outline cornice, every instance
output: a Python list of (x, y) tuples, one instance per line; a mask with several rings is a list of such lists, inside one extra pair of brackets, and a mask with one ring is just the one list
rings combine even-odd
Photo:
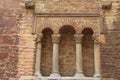
[(100, 12), (81, 12), (77, 13), (71, 12), (67, 13), (69, 12), (65, 13), (67, 12), (63, 13), (61, 12), (59, 13), (34, 13), (35, 16), (40, 17), (99, 17), (100, 16)]

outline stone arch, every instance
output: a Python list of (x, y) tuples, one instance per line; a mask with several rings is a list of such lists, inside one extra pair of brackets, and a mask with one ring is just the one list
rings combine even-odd
[(93, 30), (94, 33), (98, 33), (99, 31), (98, 25), (97, 24), (86, 20), (87, 21), (84, 21), (77, 26), (79, 27), (76, 27), (77, 34), (78, 33), (82, 33), (82, 31), (86, 28), (91, 28), (89, 29)]

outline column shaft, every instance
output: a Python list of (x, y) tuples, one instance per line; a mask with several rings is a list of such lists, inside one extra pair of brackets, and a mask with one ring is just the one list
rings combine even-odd
[(36, 51), (36, 55), (35, 66), (35, 75), (37, 76), (41, 76), (40, 66), (41, 58), (41, 36), (40, 35), (38, 36), (37, 37), (36, 49), (37, 47)]
[(98, 73), (100, 72), (100, 63), (99, 65), (100, 61), (100, 57), (99, 50), (99, 45), (94, 44), (96, 45), (94, 45), (95, 53), (94, 55), (95, 57), (94, 61), (95, 59), (95, 72)]
[(77, 43), (76, 44), (76, 69), (77, 73), (82, 73), (83, 72), (82, 69), (82, 49), (81, 44)]
[(59, 45), (58, 42), (59, 44), (59, 39), (60, 35), (58, 34), (54, 34), (52, 35), (53, 49), (53, 59), (52, 63), (53, 61), (52, 66), (52, 74), (49, 76), (54, 77), (60, 77), (59, 72), (58, 66), (59, 67), (58, 63), (59, 65), (58, 60), (59, 49)]
[(53, 45), (53, 73), (58, 73), (58, 45), (59, 44), (55, 43)]
[(81, 45), (83, 35), (79, 34), (75, 34), (74, 37), (75, 37), (76, 47), (76, 72), (75, 77), (84, 77), (83, 73), (82, 64), (82, 43)]
[(95, 72), (94, 77), (101, 77), (100, 70), (100, 47), (99, 43), (100, 45), (99, 35), (94, 34), (93, 36), (94, 42), (94, 60), (95, 68)]

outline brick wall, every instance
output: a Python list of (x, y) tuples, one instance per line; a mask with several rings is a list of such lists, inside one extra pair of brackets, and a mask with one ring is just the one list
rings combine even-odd
[[(19, 17), (18, 19), (19, 14), (20, 16), (21, 10), (17, 10), (18, 6), (17, 6), (18, 0), (17, 2), (16, 0), (16, 5), (15, 4), (15, 3), (11, 3), (13, 1), (5, 0), (4, 1), (0, 1), (0, 80), (8, 80), (10, 78), (15, 78), (17, 74), (18, 70), (17, 72), (18, 56), (18, 47), (19, 39), (17, 33), (19, 32), (19, 28), (17, 27), (18, 25)], [(16, 6), (16, 9), (15, 7), (11, 7), (13, 6)], [(10, 2), (11, 4), (10, 6), (9, 4)]]
[[(33, 74), (33, 70), (34, 52), (34, 37), (35, 36), (31, 35), (32, 28), (31, 30), (32, 22), (33, 22), (31, 17), (32, 15), (28, 12), (26, 12), (24, 6), (23, 7), (24, 1), (20, 0), (15, 0), (17, 1), (11, 0), (1, 0), (0, 3), (0, 80), (18, 80), (18, 78), (22, 75), (31, 75)], [(27, 63), (29, 64), (26, 64)]]
[(120, 6), (119, 2), (114, 2), (113, 1), (111, 10), (107, 11), (104, 11), (104, 15), (105, 15), (104, 19), (105, 21), (104, 23), (107, 29), (104, 34), (105, 34), (106, 39), (106, 43), (105, 44), (101, 44), (101, 66), (102, 74), (103, 78), (108, 79), (106, 78), (110, 78), (114, 80), (119, 80), (120, 73), (119, 69), (120, 69), (119, 65), (120, 47), (120, 37), (119, 33), (120, 35), (119, 19), (120, 21), (119, 16), (119, 10), (120, 12), (119, 8), (120, 10), (119, 4)]
[[(33, 76), (34, 72), (35, 52), (35, 36), (31, 35), (32, 31), (33, 21), (33, 11), (31, 10), (26, 10), (24, 7), (24, 0), (0, 0), (0, 80), (18, 80), (19, 77), (24, 76)], [(119, 8), (120, 2), (118, 1), (119, 2), (114, 2), (112, 5), (112, 9), (109, 11), (104, 11), (102, 12), (104, 17), (104, 22), (106, 29), (105, 33), (104, 34), (106, 38), (106, 43), (102, 44), (101, 45), (101, 68), (103, 80), (119, 80), (120, 78), (120, 35), (119, 20), (119, 15), (118, 13), (120, 12)], [(64, 12), (72, 12), (87, 11), (91, 11), (94, 9), (95, 11), (99, 10), (100, 6), (101, 6), (97, 0), (75, 0), (74, 2), (71, 0), (67, 0), (64, 2), (59, 2), (60, 0), (57, 0), (58, 2), (54, 2), (51, 4), (49, 3), (48, 5), (47, 4), (43, 2), (42, 5), (44, 6), (40, 7), (37, 4), (35, 11), (38, 12), (59, 12), (57, 11)], [(58, 7), (62, 5), (62, 6), (59, 11), (58, 8)], [(53, 9), (53, 4), (55, 4), (55, 9)], [(52, 6), (46, 8), (46, 6)], [(54, 20), (54, 17), (51, 18)], [(67, 6), (72, 5), (69, 7)], [(91, 5), (94, 4), (96, 5)], [(39, 0), (35, 0), (37, 1)]]

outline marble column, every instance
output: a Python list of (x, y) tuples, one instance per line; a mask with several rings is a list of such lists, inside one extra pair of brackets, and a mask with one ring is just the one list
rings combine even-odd
[(39, 77), (41, 76), (40, 66), (41, 58), (41, 42), (42, 34), (38, 34), (37, 36), (36, 45), (36, 54), (35, 67), (35, 75)]
[(76, 44), (76, 72), (75, 77), (84, 77), (83, 73), (82, 64), (82, 46), (81, 42), (82, 44), (82, 39), (83, 35), (81, 34), (75, 34), (74, 36)]
[(60, 77), (59, 71), (58, 67), (59, 68), (58, 58), (59, 52), (59, 43), (58, 45), (59, 41), (60, 34), (53, 34), (52, 36), (53, 50), (53, 55), (52, 68), (52, 74), (49, 76), (54, 77)]
[(100, 39), (99, 34), (95, 34), (93, 35), (94, 45), (94, 60), (95, 70), (94, 77), (101, 77), (100, 70)]

